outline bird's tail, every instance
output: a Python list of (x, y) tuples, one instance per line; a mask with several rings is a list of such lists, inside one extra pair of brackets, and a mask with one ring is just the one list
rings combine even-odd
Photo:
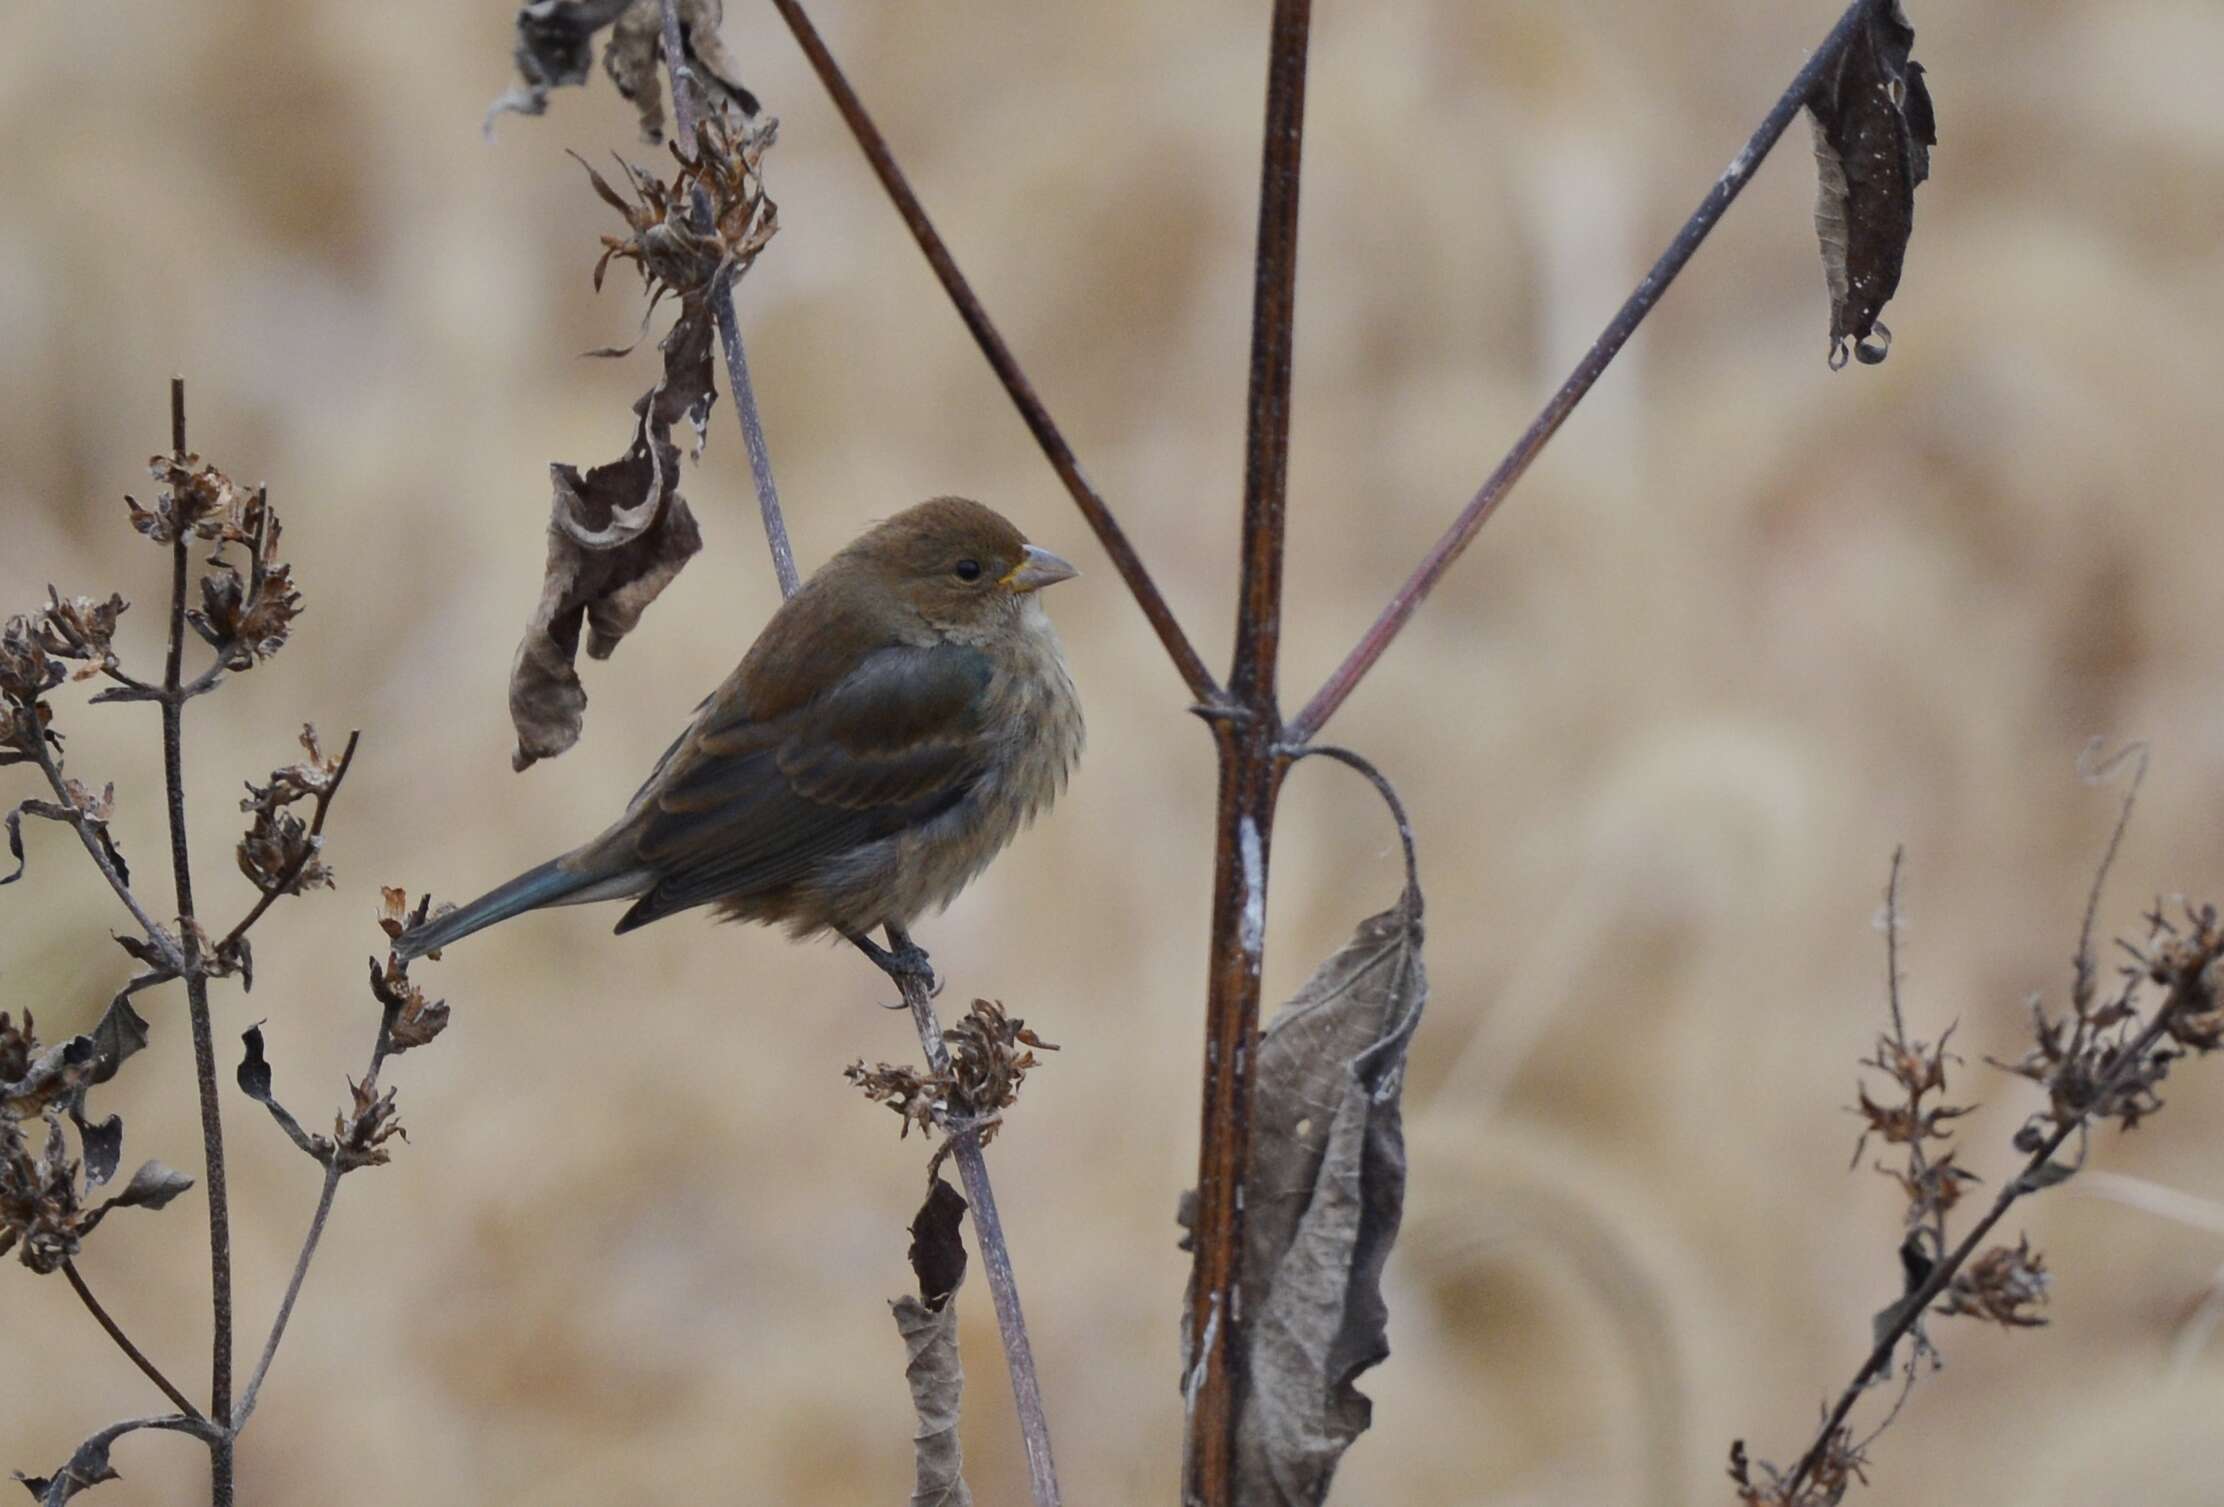
[(565, 860), (560, 857), (530, 869), (472, 902), (407, 931), (394, 941), (393, 949), (402, 959), (413, 959), (521, 913), (551, 905), (571, 904), (638, 894), (645, 876), (629, 872), (613, 876), (583, 873), (563, 867)]

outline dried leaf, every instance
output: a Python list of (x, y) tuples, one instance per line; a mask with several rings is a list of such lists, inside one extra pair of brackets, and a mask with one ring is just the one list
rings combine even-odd
[(1380, 1278), (1402, 1214), (1405, 1167), (1400, 1105), (1406, 1052), (1426, 1001), (1420, 894), (1411, 888), (1398, 905), (1361, 923), (1350, 942), (1323, 965), (1276, 1017), (1258, 1044), (1253, 1167), (1248, 1187), (1243, 1282), (1251, 1380), (1237, 1428), (1239, 1497), (1263, 1507), (1318, 1507), (1342, 1453), (1371, 1420), (1371, 1403), (1352, 1383), (1388, 1354)]
[(579, 737), (587, 698), (574, 667), (583, 624), (588, 628), (587, 653), (605, 659), (702, 544), (698, 526), (678, 488), (679, 452), (669, 436), (674, 422), (707, 409), (713, 392), (711, 323), (704, 317), (681, 317), (664, 343), (665, 378), (636, 404), (635, 440), (621, 459), (585, 473), (562, 463), (551, 466), (554, 490), (543, 591), (513, 662), (509, 706), (519, 739), (512, 766), (518, 770), (567, 750)]
[(265, 1055), (265, 1043), (259, 1022), (242, 1033), (245, 1054), (236, 1073), (237, 1084), (250, 1098), (265, 1106), (281, 1129), (296, 1146), (319, 1163), (328, 1165), (334, 1152), (333, 1144), (325, 1138), (308, 1133), (274, 1095), (273, 1073)]
[(912, 1225), (911, 1260), (920, 1285), (919, 1296), (904, 1295), (891, 1306), (907, 1350), (906, 1373), (916, 1415), (915, 1452), (917, 1478), (911, 1507), (970, 1507), (972, 1497), (963, 1479), (958, 1424), (964, 1379), (957, 1344), (957, 1309), (949, 1300), (963, 1280), (966, 1259), (959, 1226), (967, 1206), (963, 1197), (937, 1176)]
[(595, 33), (612, 24), (633, 0), (533, 0), (520, 8), (516, 20), (516, 43), (512, 54), (521, 85), (495, 101), (488, 109), (483, 128), (491, 136), (495, 118), (503, 112), (539, 116), (547, 109), (547, 96), (554, 88), (585, 83), (591, 68)]
[[(489, 107), (484, 128), (491, 134), (495, 117), (503, 113), (543, 115), (552, 89), (586, 83), (592, 65), (594, 34), (614, 25), (604, 64), (618, 90), (639, 109), (644, 138), (653, 143), (662, 138), (659, 0), (535, 0), (519, 9), (514, 57), (520, 84)], [(759, 108), (756, 98), (740, 85), (733, 61), (720, 39), (721, 7), (719, 0), (682, 0), (679, 6), (683, 50), (705, 89), (732, 102), (745, 115), (754, 117)]]
[(142, 1207), (158, 1210), (193, 1186), (193, 1179), (168, 1167), (159, 1161), (149, 1160), (138, 1169), (124, 1191), (108, 1200), (104, 1207)]
[(910, 1227), (912, 1238), (907, 1254), (919, 1284), (919, 1298), (932, 1309), (940, 1310), (961, 1285), (967, 1268), (967, 1255), (961, 1236), (961, 1221), (969, 1205), (939, 1174), (933, 1179), (927, 1196)]
[(93, 1084), (105, 1083), (114, 1077), (123, 1063), (149, 1043), (149, 1026), (130, 1003), (130, 994), (138, 989), (171, 977), (165, 969), (155, 974), (138, 976), (113, 1000), (90, 1034), (95, 1050), (95, 1064), (91, 1080)]
[(119, 1115), (112, 1115), (101, 1122), (88, 1122), (77, 1109), (71, 1108), (71, 1118), (79, 1132), (87, 1190), (104, 1185), (112, 1178), (120, 1164), (123, 1129)]
[(1831, 73), (1819, 79), (1806, 102), (1817, 160), (1819, 187), (1815, 218), (1831, 300), (1831, 368), (1842, 368), (1850, 353), (1865, 364), (1880, 363), (1888, 352), (1892, 333), (1877, 317), (1897, 288), (1912, 227), (1914, 191), (1929, 174), (1929, 149), (1937, 143), (1935, 120), (1922, 66), (1910, 59), (1914, 33), (1900, 0), (1872, 0), (1868, 14)]
[[(656, 0), (639, 0), (617, 20), (604, 58), (606, 71), (622, 96), (636, 105), (644, 142), (661, 143), (664, 133), (662, 92), (661, 9)], [(740, 83), (736, 66), (721, 37), (722, 0), (677, 0), (683, 52), (702, 92), (752, 118), (761, 108), (755, 96)]]

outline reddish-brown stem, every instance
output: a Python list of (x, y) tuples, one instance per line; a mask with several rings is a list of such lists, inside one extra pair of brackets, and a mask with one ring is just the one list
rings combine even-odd
[(886, 142), (798, 0), (773, 0), (962, 319), (1157, 635), (1194, 698), (1201, 704), (1219, 704), (1223, 695), (1103, 497), (1082, 473), (1077, 459), (964, 276), (893, 157)]
[(1252, 1048), (1259, 1031), (1267, 879), (1276, 798), (1287, 766), (1279, 718), (1277, 683), (1295, 303), (1295, 275), (1310, 0), (1277, 0), (1272, 17), (1262, 159), (1248, 409), (1239, 613), (1228, 689), (1235, 707), (1212, 717), (1220, 768), (1197, 1197), (1192, 1234), (1184, 1501), (1199, 1507), (1237, 1507), (1236, 1433), (1245, 1389), (1246, 1319), (1241, 1288), (1254, 1064)]
[(1362, 680), (1600, 376), (1693, 255), (1790, 124), (1820, 76), (1834, 66), (1874, 0), (1853, 0), (1823, 43), (1801, 69), (1650, 270), (1534, 420), (1398, 590), (1370, 628), (1289, 725), (1289, 740), (1300, 743), (1316, 735)]

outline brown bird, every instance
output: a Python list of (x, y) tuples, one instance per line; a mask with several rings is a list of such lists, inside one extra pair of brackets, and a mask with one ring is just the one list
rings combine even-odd
[[(713, 904), (724, 918), (784, 924), (797, 937), (836, 931), (885, 965), (924, 967), (902, 935), (914, 917), (947, 904), (1061, 790), (1083, 747), (1083, 715), (1039, 589), (1077, 574), (1063, 559), (1031, 545), (1009, 521), (978, 502), (943, 496), (883, 521), (833, 557), (776, 612), (736, 669), (704, 703), (614, 824), (597, 838), (400, 937), (395, 950), (413, 958), (502, 920), (544, 906), (623, 898), (634, 901), (615, 928), (621, 934), (680, 910)], [(866, 937), (874, 927), (889, 926), (899, 954), (891, 958)]]

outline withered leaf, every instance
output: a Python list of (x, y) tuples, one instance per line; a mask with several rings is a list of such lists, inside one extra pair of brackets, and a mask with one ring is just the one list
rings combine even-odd
[(1410, 887), (1396, 906), (1367, 920), (1278, 1013), (1257, 1046), (1253, 1167), (1248, 1189), (1242, 1287), (1251, 1380), (1237, 1425), (1239, 1497), (1262, 1507), (1319, 1507), (1341, 1455), (1371, 1420), (1371, 1403), (1352, 1383), (1388, 1354), (1381, 1275), (1402, 1214), (1405, 1174), (1401, 1103), (1406, 1052), (1426, 1002), (1420, 893)]
[(1831, 368), (1843, 368), (1849, 353), (1865, 364), (1881, 363), (1888, 351), (1892, 333), (1877, 317), (1898, 286), (1912, 226), (1914, 191), (1929, 174), (1929, 150), (1937, 141), (1934, 112), (1921, 65), (1910, 58), (1914, 34), (1901, 0), (1874, 0), (1835, 68), (1817, 81), (1806, 102), (1817, 162), (1819, 185), (1815, 218), (1831, 301)]
[(298, 1148), (322, 1164), (328, 1164), (334, 1152), (333, 1144), (322, 1137), (309, 1134), (274, 1096), (273, 1072), (265, 1056), (265, 1042), (258, 1022), (241, 1034), (245, 1053), (236, 1074), (238, 1085), (250, 1098), (265, 1106), (281, 1129)]
[(967, 1201), (938, 1174), (933, 1180), (927, 1196), (909, 1228), (912, 1239), (907, 1254), (919, 1284), (919, 1298), (934, 1310), (940, 1310), (963, 1282), (968, 1260), (961, 1233), (962, 1219), (968, 1208)]
[(104, 1185), (112, 1178), (119, 1166), (122, 1146), (122, 1126), (120, 1116), (113, 1114), (103, 1121), (90, 1122), (74, 1106), (69, 1113), (79, 1133), (87, 1190)]
[(674, 423), (706, 413), (713, 395), (712, 324), (698, 309), (683, 314), (663, 343), (665, 377), (636, 403), (635, 436), (624, 457), (583, 474), (561, 462), (551, 467), (554, 490), (542, 595), (513, 660), (509, 706), (519, 739), (512, 766), (518, 770), (567, 750), (579, 737), (587, 698), (575, 668), (583, 622), (589, 631), (586, 648), (591, 658), (606, 658), (702, 545), (698, 526), (678, 488), (679, 451), (670, 438)]
[(267, 1105), (272, 1102), (274, 1090), (273, 1073), (265, 1055), (265, 1042), (259, 1023), (248, 1028), (242, 1035), (245, 1054), (236, 1073), (237, 1085), (254, 1101)]
[(11, 884), (22, 877), (26, 864), (20, 825), (26, 815), (80, 827), (91, 836), (122, 882), (129, 884), (129, 868), (107, 829), (106, 820), (113, 803), (113, 786), (108, 786), (103, 797), (92, 797), (75, 780), (65, 781), (75, 806), (35, 799), (23, 799), (3, 819), (9, 854), (16, 862), (12, 871), (0, 876), (0, 885)]
[(958, 1424), (964, 1379), (957, 1346), (957, 1309), (948, 1300), (962, 1282), (967, 1261), (959, 1229), (967, 1202), (937, 1176), (911, 1227), (910, 1258), (921, 1289), (918, 1296), (906, 1295), (890, 1305), (907, 1350), (906, 1373), (916, 1415), (915, 1446), (916, 1478), (911, 1507), (970, 1507), (972, 1497), (963, 1479)]
[[(638, 107), (644, 140), (661, 140), (663, 110), (658, 76), (660, 61), (660, 0), (534, 0), (518, 10), (514, 56), (520, 85), (491, 104), (484, 125), (490, 135), (495, 118), (502, 113), (543, 115), (552, 89), (585, 83), (591, 70), (595, 33), (613, 27), (604, 64), (620, 93)], [(679, 0), (683, 50), (703, 88), (730, 101), (746, 115), (754, 117), (760, 106), (740, 83), (734, 64), (720, 37), (721, 0)]]
[(0, 1084), (0, 1111), (19, 1119), (29, 1119), (44, 1113), (50, 1105), (73, 1102), (78, 1093), (92, 1082), (97, 1065), (97, 1051), (92, 1037), (80, 1034), (40, 1051), (28, 1064), (20, 1077)]
[(496, 100), (487, 111), (483, 129), (491, 136), (495, 118), (504, 112), (536, 116), (546, 113), (548, 94), (556, 87), (584, 84), (592, 63), (594, 34), (613, 23), (634, 0), (532, 0), (518, 9), (513, 57), (520, 85)]
[(150, 1160), (140, 1167), (124, 1190), (109, 1200), (107, 1207), (142, 1207), (160, 1210), (176, 1197), (193, 1186), (193, 1179), (155, 1160)]
[[(605, 69), (621, 95), (637, 107), (643, 141), (658, 144), (665, 134), (662, 95), (661, 8), (657, 0), (639, 0), (617, 20), (605, 56)], [(759, 113), (759, 101), (740, 81), (737, 64), (721, 39), (722, 0), (677, 0), (682, 49), (700, 90), (752, 119)]]

